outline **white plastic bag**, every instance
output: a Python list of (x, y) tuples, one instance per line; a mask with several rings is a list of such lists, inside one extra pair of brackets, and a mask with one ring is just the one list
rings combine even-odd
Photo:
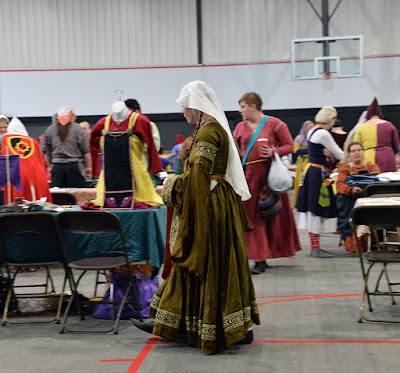
[(268, 187), (274, 192), (279, 194), (287, 192), (293, 188), (293, 178), (287, 168), (283, 163), (277, 152), (274, 152), (275, 156), (275, 160), (273, 160), (269, 171), (268, 178)]

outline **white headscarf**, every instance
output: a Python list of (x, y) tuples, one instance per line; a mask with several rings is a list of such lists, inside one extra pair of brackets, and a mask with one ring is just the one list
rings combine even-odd
[(348, 135), (348, 139), (349, 138), (353, 136), (357, 130), (366, 120), (367, 110), (363, 111), (359, 118), (357, 123), (356, 124), (351, 130)]
[(348, 150), (348, 145), (349, 147), (350, 143), (354, 141), (354, 137), (357, 130), (366, 120), (367, 110), (363, 111), (358, 120), (357, 124), (352, 128), (348, 134), (344, 144), (343, 147), (344, 153), (344, 157), (342, 161), (346, 163), (350, 162), (350, 158)]
[(17, 117), (13, 117), (8, 125), (7, 134), (17, 134), (22, 135), (29, 136), (25, 126), (24, 125)]
[(215, 118), (227, 133), (229, 140), (229, 153), (226, 174), (226, 179), (243, 201), (250, 199), (251, 197), (245, 177), (238, 152), (233, 139), (227, 119), (221, 105), (212, 88), (206, 83), (202, 81), (193, 81), (184, 86), (179, 97), (176, 101), (184, 107), (198, 110)]

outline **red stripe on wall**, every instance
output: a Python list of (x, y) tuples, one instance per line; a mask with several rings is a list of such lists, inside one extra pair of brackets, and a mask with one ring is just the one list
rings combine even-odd
[[(288, 64), (292, 62), (289, 59), (284, 61), (259, 62), (251, 63), (243, 63), (221, 64), (183, 65), (159, 66), (153, 66), (131, 67), (120, 67), (98, 68), (76, 68), (54, 69), (22, 69), (4, 70), (0, 70), (0, 72), (48, 72), (55, 71), (53, 72), (62, 71), (96, 71), (119, 70), (132, 70), (155, 69), (166, 69), (189, 68), (212, 67), (247, 66), (267, 65), (278, 64)], [(373, 59), (392, 58), (396, 58), (400, 57), (400, 55), (386, 55), (384, 56), (368, 56), (363, 59)]]

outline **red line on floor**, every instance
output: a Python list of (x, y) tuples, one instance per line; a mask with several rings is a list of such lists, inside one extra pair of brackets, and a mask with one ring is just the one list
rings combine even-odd
[(131, 362), (136, 360), (134, 359), (106, 359), (102, 360), (99, 360), (99, 362)]
[(157, 342), (159, 338), (160, 337), (154, 336), (148, 341), (136, 358), (133, 363), (129, 368), (127, 372), (128, 373), (136, 373), (147, 356)]
[(331, 298), (347, 296), (359, 296), (362, 294), (356, 294), (352, 295), (338, 295), (322, 296), (324, 295), (311, 297), (295, 298), (289, 299), (277, 300), (269, 302), (258, 303), (258, 305), (273, 304), (275, 303), (286, 302), (301, 300), (318, 299)]
[[(158, 344), (172, 344), (178, 342), (170, 341), (159, 341), (160, 337), (154, 336), (149, 340), (141, 351), (138, 355), (136, 359), (133, 360), (133, 364), (128, 369), (127, 373), (136, 373), (147, 356), (154, 346)], [(280, 298), (299, 297), (299, 296), (304, 298), (285, 299), (269, 302), (261, 303), (257, 304), (259, 305), (300, 300), (330, 298), (352, 296), (359, 296), (362, 294), (323, 294), (321, 295), (294, 295), (272, 296), (268, 296), (256, 297), (259, 298)], [(400, 343), (400, 341), (253, 341), (253, 343)], [(132, 360), (128, 359), (123, 359), (119, 360), (101, 360), (100, 362), (132, 361)]]
[(328, 297), (353, 296), (360, 296), (363, 294), (319, 294), (307, 295), (299, 294), (297, 295), (289, 295), (269, 296), (262, 296), (256, 297), (257, 299), (262, 298), (278, 298), (297, 297)]
[(371, 343), (380, 344), (400, 344), (400, 341), (319, 341), (315, 340), (305, 341), (297, 340), (293, 340), (283, 341), (285, 340), (280, 341), (276, 341), (270, 340), (272, 341), (254, 341), (251, 343), (322, 343), (343, 344), (360, 343), (373, 344)]

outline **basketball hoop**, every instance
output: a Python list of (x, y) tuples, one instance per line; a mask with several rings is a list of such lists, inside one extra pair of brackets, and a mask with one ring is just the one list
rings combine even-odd
[(322, 76), (323, 84), (323, 89), (326, 90), (333, 90), (334, 86), (334, 80), (336, 73), (337, 72), (321, 72), (320, 75)]

